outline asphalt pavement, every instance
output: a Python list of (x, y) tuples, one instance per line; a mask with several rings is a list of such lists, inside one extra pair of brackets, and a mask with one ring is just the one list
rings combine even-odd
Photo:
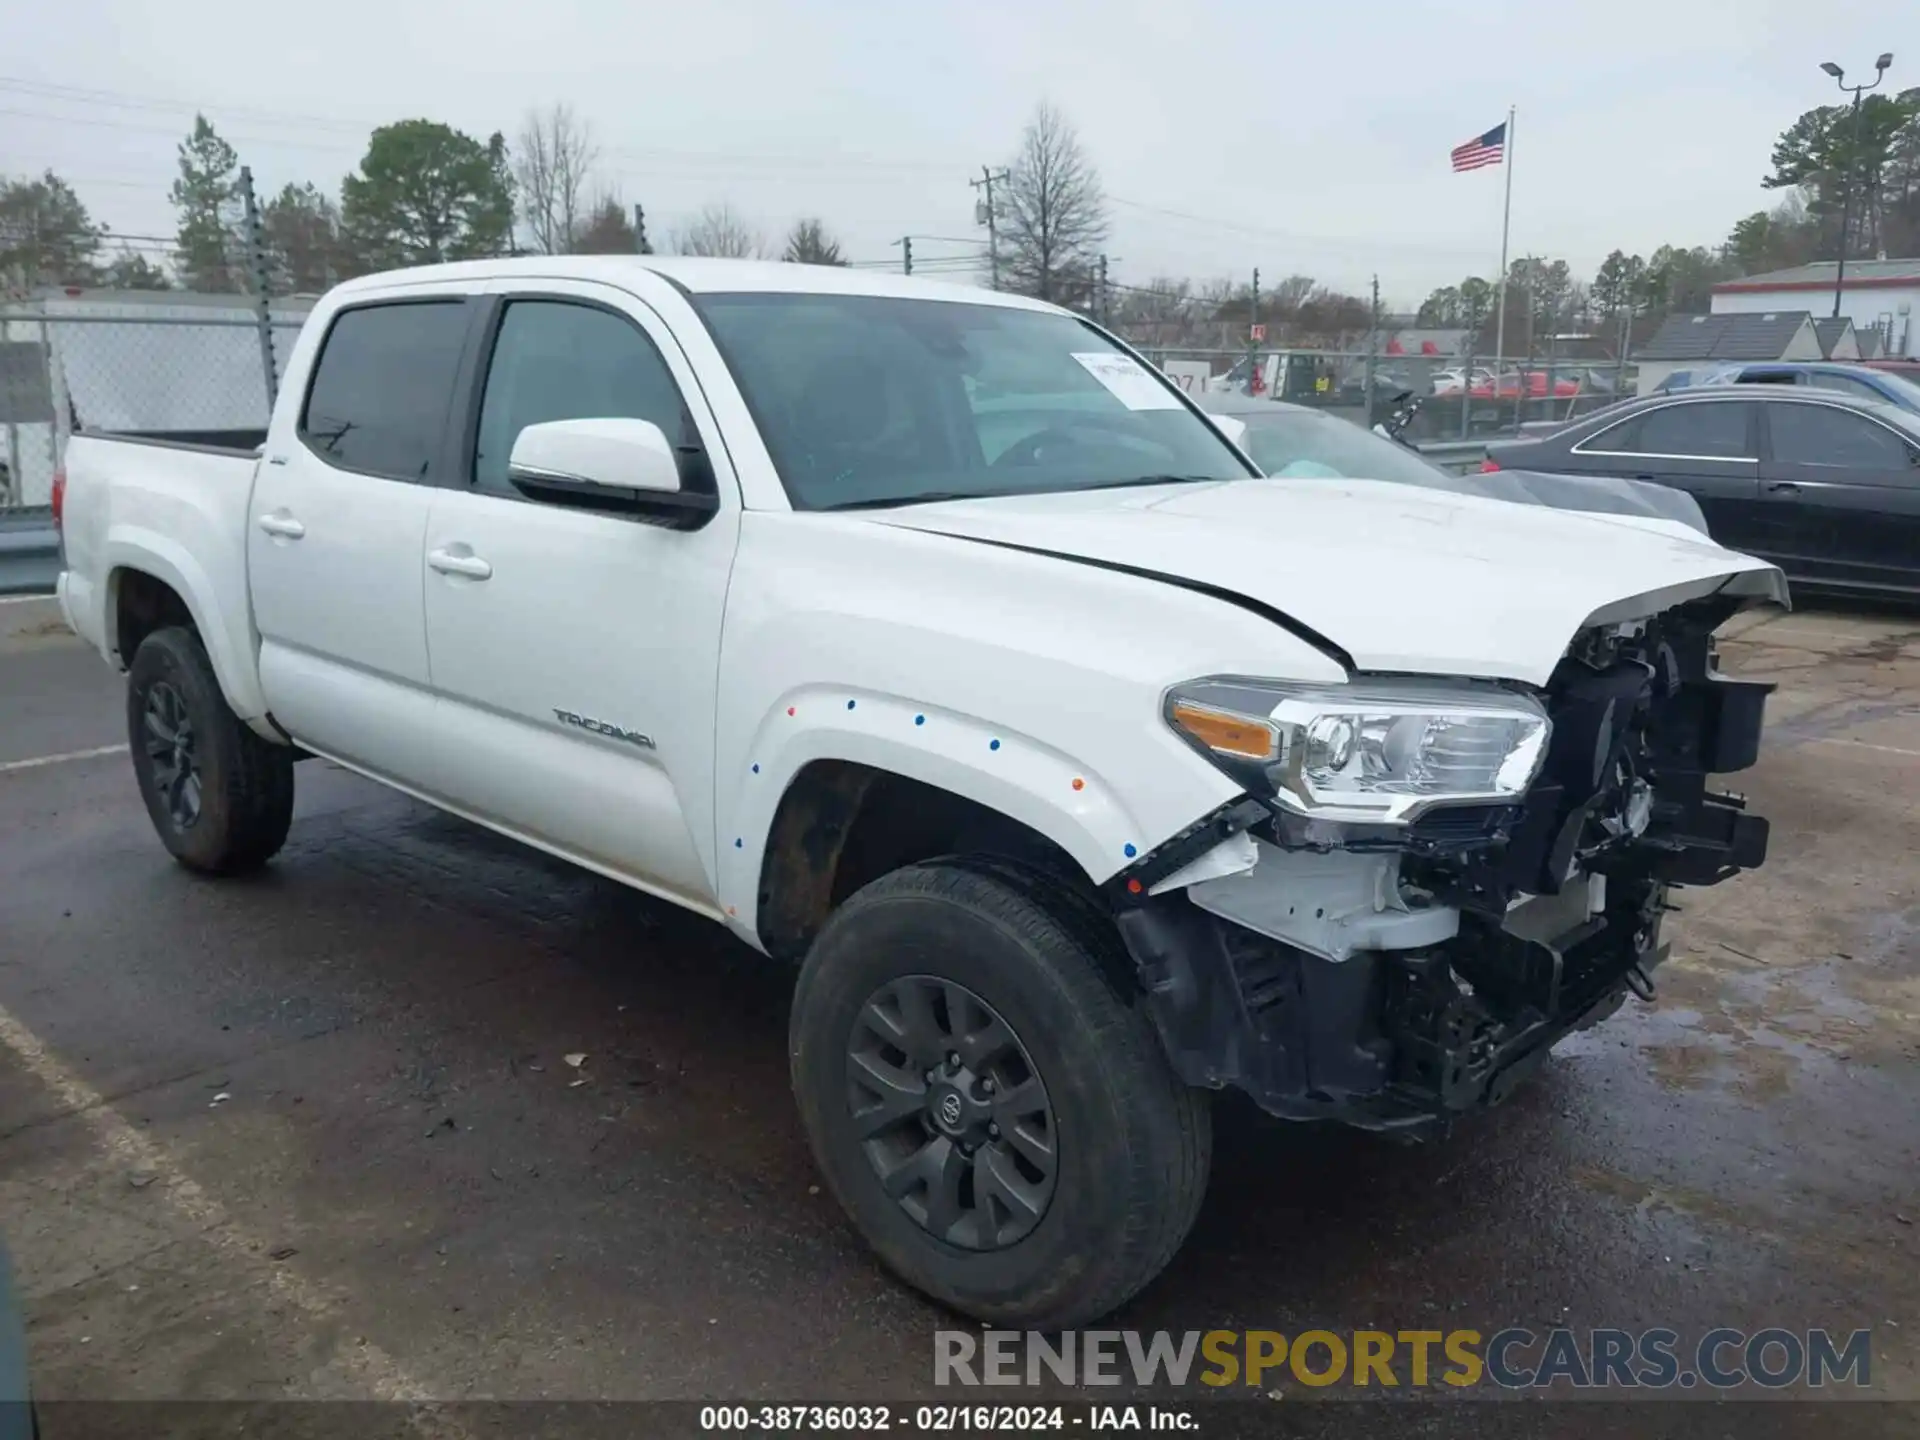
[[(121, 681), (39, 605), (0, 606), (0, 1220), (25, 1300), (36, 1385), (45, 1399), (908, 1399), (932, 1394), (932, 1333), (959, 1324), (880, 1272), (820, 1187), (788, 1094), (784, 1044), (791, 975), (701, 921), (316, 761), (300, 765), (293, 836), (279, 861), (258, 879), (212, 884), (175, 867), (150, 832), (123, 750)], [(1920, 647), (1920, 619), (1819, 612), (1772, 620), (1726, 645), (1729, 670), (1779, 679), (1764, 757), (1745, 785), (1775, 831), (1766, 868), (1683, 898), (1660, 1000), (1570, 1039), (1512, 1101), (1425, 1149), (1272, 1121), (1223, 1103), (1213, 1183), (1195, 1234), (1165, 1275), (1110, 1323), (1144, 1330), (1552, 1328), (1871, 1327), (1873, 1393), (1920, 1402)], [(1847, 1404), (1844, 1433), (1912, 1433), (1913, 1408)]]

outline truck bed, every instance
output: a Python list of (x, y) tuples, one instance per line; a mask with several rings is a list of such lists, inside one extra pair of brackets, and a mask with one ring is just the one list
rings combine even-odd
[(257, 455), (264, 445), (267, 432), (261, 429), (181, 430), (115, 430), (78, 432), (76, 438), (111, 441), (226, 454)]

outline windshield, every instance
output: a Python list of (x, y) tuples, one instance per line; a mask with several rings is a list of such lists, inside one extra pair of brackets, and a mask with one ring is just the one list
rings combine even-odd
[(1449, 477), (1401, 445), (1382, 438), (1346, 419), (1307, 412), (1276, 409), (1270, 414), (1235, 413), (1233, 418), (1246, 422), (1248, 429), (1242, 445), (1267, 476), (1278, 478), (1360, 478), (1444, 488)]
[(1070, 316), (993, 305), (871, 296), (751, 293), (704, 295), (695, 300), (743, 393), (795, 509), (817, 510), (1188, 480), (1247, 479), (1247, 469), (1209, 423), (1189, 409), (1170, 385)]
[(1920, 385), (1902, 376), (1886, 372), (1878, 372), (1871, 383), (1880, 388), (1889, 398), (1889, 402), (1920, 414)]

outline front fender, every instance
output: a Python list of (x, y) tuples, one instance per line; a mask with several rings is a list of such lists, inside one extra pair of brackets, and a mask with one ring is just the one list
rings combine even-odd
[[(965, 797), (1037, 831), (1074, 859), (1094, 883), (1106, 880), (1163, 837), (1145, 834), (1110, 778), (1071, 755), (1031, 737), (966, 714), (918, 705), (893, 696), (822, 686), (788, 694), (766, 714), (755, 730), (743, 773), (721, 779), (718, 811), (722, 825), (719, 850), (719, 895), (730, 921), (744, 936), (755, 936), (759, 882), (773, 823), (783, 796), (806, 765), (826, 759), (862, 764)], [(1223, 775), (1218, 796), (1194, 795), (1196, 816), (1235, 792)]]
[(125, 570), (141, 571), (168, 585), (181, 597), (198, 630), (225, 698), (237, 716), (270, 738), (278, 738), (265, 720), (267, 708), (254, 659), (243, 556), (237, 556), (224, 585), (182, 544), (155, 530), (122, 523), (110, 526), (104, 549), (105, 566), (111, 580), (105, 600), (105, 624), (109, 646), (125, 666), (133, 657), (121, 653), (117, 625), (119, 576)]

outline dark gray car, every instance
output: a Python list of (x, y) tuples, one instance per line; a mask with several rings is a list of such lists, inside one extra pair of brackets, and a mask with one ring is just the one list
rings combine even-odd
[(1708, 529), (1698, 505), (1686, 493), (1627, 480), (1518, 472), (1459, 475), (1444, 471), (1413, 450), (1351, 422), (1308, 407), (1238, 395), (1211, 393), (1193, 398), (1203, 409), (1246, 427), (1235, 439), (1268, 477), (1291, 479), (1367, 479), (1558, 509), (1673, 521), (1703, 533)]
[(1503, 468), (1650, 481), (1687, 491), (1699, 502), (1712, 536), (1722, 544), (1779, 564), (1796, 587), (1868, 595), (1920, 595), (1920, 418), (1890, 405), (1813, 388), (1740, 385), (1690, 390), (1622, 405), (1544, 436), (1490, 444), (1489, 462)]

